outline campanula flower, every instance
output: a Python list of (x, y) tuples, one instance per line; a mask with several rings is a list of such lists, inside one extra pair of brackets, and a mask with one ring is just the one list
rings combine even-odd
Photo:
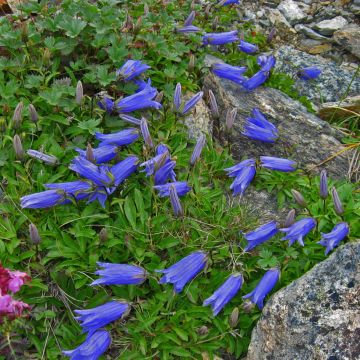
[(285, 172), (291, 172), (296, 170), (296, 162), (287, 159), (274, 157), (266, 156), (260, 156), (261, 166), (268, 169)]
[(198, 139), (191, 156), (190, 163), (192, 165), (194, 165), (198, 158), (199, 158), (204, 147), (206, 142), (206, 136), (203, 134), (201, 134)]
[(105, 304), (91, 309), (81, 310), (77, 310), (73, 311), (78, 315), (80, 315), (74, 318), (79, 321), (80, 324), (83, 329), (83, 332), (87, 332), (91, 335), (99, 329), (116, 320), (124, 317), (129, 313), (130, 309), (129, 304), (123, 301), (112, 301)]
[(235, 296), (242, 286), (243, 282), (243, 277), (239, 272), (234, 274), (230, 275), (226, 281), (208, 298), (203, 302), (203, 306), (210, 305), (213, 311), (213, 315), (215, 316), (223, 309), (225, 305), (231, 301), (234, 296)]
[(63, 354), (70, 357), (70, 360), (97, 360), (107, 349), (110, 345), (111, 341), (111, 337), (108, 331), (98, 331), (89, 335), (86, 339), (80, 346), (73, 350), (69, 350), (63, 351)]
[(234, 31), (218, 33), (206, 33), (203, 37), (203, 44), (206, 45), (210, 44), (215, 45), (221, 45), (230, 43), (235, 42), (239, 40), (237, 35), (239, 31), (235, 30)]
[(320, 174), (320, 196), (322, 199), (326, 199), (328, 195), (328, 189), (327, 178), (327, 174), (326, 170), (322, 170)]
[(245, 251), (249, 251), (273, 237), (278, 231), (277, 226), (275, 221), (272, 221), (259, 227), (253, 231), (244, 234), (244, 238), (248, 241), (248, 243), (244, 250)]
[(85, 178), (90, 180), (99, 186), (106, 186), (111, 183), (111, 179), (108, 174), (102, 171), (103, 168), (94, 164), (81, 156), (76, 156), (73, 160), (69, 167), (69, 168)]
[(130, 115), (126, 114), (119, 114), (119, 117), (123, 120), (132, 124), (140, 126), (141, 120), (138, 119)]
[(147, 161), (139, 165), (146, 168), (142, 171), (146, 171), (146, 176), (150, 176), (154, 174), (158, 169), (162, 167), (165, 163), (170, 161), (170, 155), (169, 150), (166, 145), (162, 144), (159, 144), (156, 149), (156, 156)]
[(348, 224), (345, 222), (341, 222), (336, 225), (330, 233), (321, 233), (321, 239), (322, 240), (317, 243), (327, 248), (325, 250), (325, 255), (326, 255), (336, 247), (337, 247), (342, 240), (349, 234), (349, 229), (350, 231)]
[(264, 142), (273, 143), (278, 137), (278, 131), (274, 124), (273, 124), (267, 120), (264, 114), (260, 112), (257, 108), (254, 108), (252, 114), (254, 116), (246, 118), (246, 120), (242, 134), (246, 136), (255, 140), (259, 140)]
[(303, 237), (305, 237), (316, 225), (316, 220), (312, 218), (305, 218), (296, 222), (292, 225), (290, 227), (286, 228), (279, 229), (279, 231), (286, 233), (286, 236), (281, 239), (284, 240), (289, 240), (289, 246), (293, 245), (296, 241), (302, 246), (304, 246)]
[(259, 49), (257, 45), (247, 42), (243, 40), (240, 40), (240, 44), (238, 46), (241, 51), (246, 53), (249, 54), (253, 54), (257, 52), (258, 52)]
[(130, 155), (122, 161), (111, 167), (110, 171), (113, 178), (114, 183), (114, 187), (119, 185), (125, 180), (133, 173), (137, 170), (139, 160), (137, 156)]
[(276, 60), (274, 56), (272, 55), (269, 56), (265, 56), (265, 58), (262, 58), (262, 61), (260, 65), (259, 61), (260, 61), (258, 57), (258, 63), (261, 67), (261, 71), (265, 73), (268, 77), (269, 75), (269, 73), (274, 66), (275, 66)]
[[(140, 78), (136, 78), (138, 79), (133, 79), (132, 81), (136, 86), (137, 84), (137, 88), (135, 92), (137, 93), (143, 90), (147, 87), (151, 87), (151, 80), (150, 78), (146, 81)], [(155, 97), (155, 101), (157, 101), (156, 99)]]
[(189, 26), (184, 26), (180, 28), (177, 28), (176, 31), (182, 33), (192, 33), (201, 31), (202, 30), (198, 27), (193, 25), (187, 25)]
[(187, 101), (184, 105), (184, 107), (182, 111), (181, 110), (181, 115), (185, 115), (186, 114), (200, 101), (203, 96), (203, 92), (201, 91), (200, 91)]
[(174, 291), (177, 293), (181, 292), (186, 284), (193, 279), (200, 271), (204, 269), (207, 262), (207, 254), (201, 251), (196, 251), (185, 257), (175, 264), (166, 269), (162, 270), (155, 270), (165, 275), (160, 279), (159, 283), (162, 284), (166, 283), (170, 283), (174, 284)]
[(259, 55), (257, 58), (257, 64), (261, 67), (265, 65), (268, 59), (268, 57), (267, 56), (262, 54), (263, 55)]
[(153, 100), (157, 94), (157, 90), (151, 86), (147, 85), (144, 89), (139, 92), (129, 96), (125, 97), (118, 101), (115, 105), (117, 109), (120, 113), (126, 113), (135, 111), (140, 109), (147, 108), (152, 108), (159, 109), (163, 106), (161, 104)]
[(240, 1), (238, 0), (228, 0), (220, 2), (222, 3), (222, 6), (224, 6), (232, 4), (239, 4)]
[(177, 182), (167, 183), (168, 184), (154, 186), (154, 190), (155, 189), (159, 191), (159, 197), (165, 197), (169, 196), (170, 187), (173, 186), (175, 187), (177, 193), (179, 197), (186, 195), (191, 189), (191, 187), (184, 181), (185, 182), (175, 181)]
[(196, 14), (196, 12), (195, 11), (191, 11), (191, 12), (187, 18), (184, 23), (184, 27), (185, 26), (193, 25), (192, 24), (195, 18)]
[(125, 64), (119, 69), (116, 71), (116, 75), (121, 77), (123, 81), (129, 81), (133, 79), (141, 74), (147, 70), (150, 69), (150, 66), (138, 60), (127, 60)]
[(276, 134), (277, 136), (278, 131), (275, 125), (268, 121), (265, 116), (259, 109), (255, 108), (253, 108), (252, 113), (252, 118), (251, 122), (260, 127), (265, 128), (270, 130)]
[(115, 104), (113, 100), (105, 96), (97, 103), (99, 107), (103, 110), (104, 110), (110, 114), (113, 111)]
[(177, 83), (174, 94), (174, 100), (173, 98), (174, 105), (176, 110), (179, 110), (181, 105), (181, 89), (182, 91), (181, 84), (179, 83)]
[[(43, 185), (47, 188), (51, 190), (56, 190), (64, 193), (67, 199), (78, 200), (82, 200), (88, 197), (91, 192), (93, 191), (93, 187), (91, 183), (87, 181), (80, 180), (76, 181), (59, 183), (49, 183)], [(66, 200), (64, 203), (68, 203), (70, 201)]]
[(143, 117), (141, 120), (140, 125), (141, 132), (146, 145), (147, 145), (152, 148), (154, 145), (149, 131), (148, 124), (147, 120)]
[(305, 80), (309, 80), (317, 78), (321, 73), (321, 70), (315, 67), (306, 67), (302, 69), (300, 69), (297, 73), (297, 75), (300, 79)]
[(30, 149), (25, 152), (31, 157), (40, 160), (49, 165), (55, 165), (58, 163), (58, 159), (54, 156), (52, 155), (48, 155), (42, 152), (35, 150)]
[(65, 200), (65, 193), (60, 191), (52, 190), (49, 190), (41, 192), (32, 194), (24, 196), (20, 199), (22, 209), (23, 208), (30, 208), (34, 209), (39, 208), (46, 208), (54, 206), (63, 203)]
[(173, 210), (175, 217), (179, 217), (183, 216), (183, 211), (181, 203), (176, 191), (176, 188), (172, 185), (171, 185), (169, 190), (169, 194), (170, 200)]
[(243, 170), (244, 169), (249, 166), (255, 166), (256, 163), (254, 159), (247, 159), (245, 160), (244, 160), (232, 167), (224, 169), (225, 172), (227, 172), (227, 176), (232, 177), (237, 177)]
[(99, 147), (106, 145), (111, 145), (122, 146), (132, 144), (139, 136), (139, 132), (137, 129), (133, 128), (127, 128), (127, 129), (119, 131), (119, 132), (107, 134), (104, 134), (96, 132), (95, 135), (96, 139), (100, 140), (101, 141), (99, 145)]
[(260, 310), (264, 307), (263, 302), (266, 296), (274, 287), (279, 279), (280, 275), (280, 270), (277, 268), (273, 268), (268, 270), (257, 285), (253, 291), (243, 297), (243, 299), (248, 299), (249, 297), (251, 302), (257, 305)]
[(267, 79), (269, 75), (268, 73), (260, 70), (256, 73), (250, 78), (245, 81), (241, 84), (246, 90), (251, 91), (255, 89), (264, 83)]
[(176, 180), (176, 176), (174, 172), (174, 169), (176, 165), (176, 161), (168, 161), (156, 171), (154, 177), (154, 181), (155, 185), (161, 185), (165, 184), (168, 179), (170, 179), (174, 182)]
[(100, 278), (92, 282), (90, 285), (124, 285), (139, 284), (143, 283), (146, 279), (147, 275), (146, 271), (142, 268), (138, 266), (131, 265), (125, 264), (115, 264), (111, 263), (97, 262), (97, 264), (101, 269), (96, 271), (95, 274), (101, 276)]
[(242, 84), (246, 79), (242, 74), (246, 71), (246, 67), (232, 66), (227, 64), (217, 63), (212, 65), (212, 72), (216, 75), (221, 78), (224, 78), (232, 81), (238, 84)]
[(336, 189), (334, 186), (331, 191), (332, 192), (332, 196), (335, 212), (340, 216), (342, 216), (344, 212), (344, 209), (338, 194)]
[[(111, 145), (104, 145), (97, 148), (93, 149), (92, 150), (92, 154), (96, 163), (98, 164), (105, 163), (110, 161), (118, 154), (118, 150), (117, 146)], [(87, 158), (87, 150), (83, 150), (78, 148), (74, 149), (79, 153), (81, 157), (86, 158)]]

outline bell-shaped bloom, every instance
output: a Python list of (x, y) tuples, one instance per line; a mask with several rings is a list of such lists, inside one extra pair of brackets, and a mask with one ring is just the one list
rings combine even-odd
[(247, 118), (244, 127), (242, 134), (252, 139), (269, 143), (274, 143), (278, 137), (278, 132), (273, 130), (268, 127), (263, 127), (259, 126), (254, 123), (253, 118)]
[(249, 120), (250, 118), (247, 119), (248, 121), (257, 126), (268, 130), (274, 133), (274, 137), (278, 135), (278, 131), (275, 125), (268, 121), (264, 114), (261, 112), (256, 108), (254, 108), (252, 112), (252, 115), (251, 120)]
[(192, 33), (201, 31), (202, 30), (198, 27), (193, 25), (186, 25), (188, 26), (184, 26), (180, 28), (177, 28), (176, 31), (180, 33)]
[(117, 109), (120, 113), (127, 113), (135, 111), (140, 109), (147, 108), (152, 108), (159, 109), (163, 106), (160, 103), (153, 100), (157, 94), (157, 90), (149, 85), (147, 85), (143, 90), (127, 97), (120, 99), (115, 105)]
[(141, 132), (146, 145), (150, 146), (148, 147), (153, 147), (154, 145), (149, 131), (148, 124), (147, 120), (143, 117), (141, 120), (140, 125)]
[(224, 6), (234, 4), (239, 4), (240, 2), (240, 0), (227, 0), (225, 1), (221, 1), (223, 7)]
[(253, 54), (259, 51), (258, 45), (250, 43), (243, 40), (240, 40), (240, 44), (238, 46), (241, 51), (246, 53), (249, 54)]
[(147, 87), (151, 87), (151, 80), (150, 78), (146, 81), (140, 78), (136, 78), (138, 79), (133, 79), (132, 81), (136, 86), (137, 84), (137, 88), (135, 92), (137, 93), (143, 90)]
[(173, 102), (176, 110), (178, 111), (180, 109), (181, 103), (181, 94), (182, 88), (180, 83), (177, 83), (176, 88), (175, 86), (174, 97)]
[(141, 120), (138, 119), (130, 115), (126, 114), (119, 114), (119, 116), (121, 119), (134, 125), (136, 125), (140, 126)]
[(270, 70), (275, 66), (276, 60), (274, 56), (272, 55), (268, 56), (265, 56), (260, 59), (258, 57), (258, 63), (261, 67), (261, 71), (265, 73), (268, 77)]
[(196, 251), (185, 257), (175, 264), (166, 269), (162, 270), (155, 270), (165, 275), (159, 280), (160, 284), (169, 283), (174, 284), (174, 291), (177, 293), (181, 292), (186, 284), (193, 279), (200, 271), (204, 269), (207, 262), (207, 253), (200, 251)]
[(203, 37), (203, 44), (206, 45), (210, 44), (215, 45), (221, 45), (230, 43), (235, 42), (239, 40), (238, 36), (238, 32), (239, 31), (235, 30), (234, 31), (218, 33), (206, 33)]
[(58, 163), (58, 159), (54, 156), (52, 155), (48, 155), (42, 152), (36, 150), (30, 149), (25, 152), (31, 157), (40, 160), (49, 165), (55, 165)]
[(94, 333), (88, 335), (86, 339), (80, 346), (73, 350), (69, 350), (63, 351), (63, 354), (70, 357), (70, 360), (95, 360), (99, 359), (102, 354), (107, 350), (110, 345), (111, 341), (111, 337), (109, 332), (101, 330)]
[(3, 267), (0, 262), (0, 296), (10, 291), (10, 292), (14, 293), (18, 292), (24, 283), (31, 280), (30, 276), (27, 273), (15, 270), (16, 271), (11, 271), (10, 269), (6, 268)]
[(65, 193), (60, 191), (52, 190), (49, 190), (41, 192), (32, 194), (24, 196), (20, 199), (21, 207), (24, 208), (30, 208), (34, 209), (39, 208), (46, 208), (54, 206), (62, 203), (65, 199)]
[(125, 264), (115, 264), (111, 263), (97, 262), (97, 264), (101, 269), (94, 272), (101, 277), (91, 283), (92, 286), (97, 285), (124, 285), (139, 284), (143, 283), (146, 279), (147, 275), (146, 271), (142, 268), (138, 266), (131, 265)]
[(170, 200), (173, 210), (175, 217), (179, 217), (183, 216), (183, 209), (180, 200), (176, 191), (175, 187), (172, 185), (171, 187), (170, 185), (169, 196)]
[(237, 177), (242, 171), (244, 169), (249, 166), (255, 166), (256, 163), (254, 159), (247, 159), (245, 160), (244, 160), (232, 167), (224, 169), (225, 172), (227, 172), (227, 176), (232, 177)]
[(337, 247), (342, 240), (349, 234), (350, 228), (349, 230), (349, 225), (345, 222), (341, 222), (336, 225), (330, 233), (321, 233), (321, 239), (322, 240), (317, 243), (327, 248), (325, 250), (325, 255), (326, 255), (336, 247)]
[(342, 203), (335, 187), (332, 187), (331, 194), (332, 192), (332, 196), (335, 212), (340, 216), (342, 216), (344, 212), (344, 209)]
[(243, 282), (243, 277), (239, 272), (234, 274), (230, 275), (226, 281), (208, 298), (203, 302), (203, 306), (210, 305), (213, 311), (213, 315), (216, 316), (224, 307), (228, 303), (232, 300), (232, 299), (238, 292), (242, 286)]
[(320, 196), (322, 199), (326, 199), (328, 195), (328, 189), (327, 178), (327, 174), (326, 170), (322, 170), (320, 174)]
[(261, 67), (265, 65), (268, 59), (268, 57), (266, 55), (262, 54), (258, 56), (257, 59), (257, 64)]
[(193, 165), (194, 165), (198, 158), (199, 158), (204, 147), (206, 142), (206, 136), (203, 134), (201, 134), (198, 139), (190, 159), (190, 164)]
[[(83, 181), (79, 180), (77, 181), (58, 183), (49, 183), (44, 185), (47, 189), (60, 191), (58, 192), (64, 193), (67, 199), (78, 200), (82, 200), (88, 197), (93, 190), (93, 186), (87, 181)], [(65, 203), (70, 202), (66, 200)]]
[(68, 168), (76, 172), (80, 175), (90, 180), (99, 186), (108, 186), (111, 182), (111, 178), (105, 173), (101, 169), (101, 168), (84, 158), (79, 156), (76, 156)]
[[(111, 145), (104, 145), (97, 148), (92, 149), (92, 153), (94, 157), (95, 162), (98, 164), (105, 163), (110, 161), (118, 154), (118, 150), (117, 146)], [(86, 158), (87, 154), (86, 150), (83, 150), (79, 148), (74, 149), (79, 153), (81, 157)]]
[(286, 235), (286, 236), (281, 239), (283, 240), (289, 240), (289, 246), (293, 245), (296, 241), (302, 246), (304, 246), (303, 237), (305, 237), (316, 225), (316, 220), (312, 218), (304, 218), (296, 222), (288, 228), (283, 228), (278, 230), (287, 234)]
[(81, 310), (75, 310), (75, 313), (78, 315), (75, 319), (79, 321), (80, 324), (83, 329), (83, 332), (88, 332), (90, 336), (99, 329), (103, 327), (112, 322), (124, 317), (129, 313), (130, 309), (130, 305), (123, 301), (112, 301), (105, 304), (91, 309)]
[(243, 82), (242, 85), (246, 90), (251, 91), (255, 89), (264, 83), (267, 79), (269, 75), (268, 73), (260, 70), (256, 73), (250, 78)]
[(246, 239), (248, 243), (244, 250), (245, 251), (249, 251), (273, 237), (278, 231), (277, 226), (275, 221), (271, 221), (271, 222), (265, 224), (259, 227), (253, 231), (244, 234), (244, 238)]
[(256, 304), (260, 310), (264, 307), (263, 302), (266, 296), (274, 287), (279, 279), (280, 275), (280, 270), (277, 268), (273, 268), (268, 270), (257, 285), (253, 291), (243, 297), (243, 299), (250, 299), (251, 303)]
[(225, 169), (228, 173), (228, 177), (235, 177), (234, 182), (231, 184), (230, 189), (233, 190), (233, 196), (238, 194), (243, 195), (245, 191), (253, 179), (256, 173), (255, 162), (252, 158), (247, 160), (245, 160), (231, 168)]
[(125, 64), (119, 69), (116, 71), (116, 75), (121, 77), (121, 79), (125, 81), (129, 81), (133, 79), (141, 74), (147, 70), (150, 69), (150, 66), (138, 60), (127, 60)]
[(246, 71), (246, 67), (232, 66), (227, 64), (217, 63), (212, 65), (212, 72), (216, 75), (221, 78), (224, 78), (232, 81), (238, 84), (242, 84), (247, 79), (242, 74)]
[(103, 97), (102, 99), (97, 102), (98, 106), (103, 110), (104, 110), (110, 114), (114, 109), (115, 104), (113, 100), (107, 97)]
[(167, 183), (168, 184), (154, 186), (154, 190), (155, 189), (159, 191), (159, 197), (166, 197), (170, 195), (170, 187), (173, 186), (175, 187), (177, 194), (179, 197), (186, 195), (191, 189), (191, 187), (184, 181), (185, 182), (175, 181), (177, 182)]
[(107, 134), (104, 134), (96, 132), (95, 135), (96, 139), (100, 140), (101, 141), (99, 145), (99, 147), (106, 145), (111, 145), (122, 146), (132, 144), (139, 137), (139, 133), (138, 129), (134, 128), (127, 128), (127, 129), (119, 131), (119, 132)]
[[(4, 318), (5, 316), (10, 320), (20, 317), (25, 310), (30, 310), (31, 308), (28, 304), (24, 303), (25, 302), (15, 300), (11, 295), (6, 294), (4, 295), (0, 295), (0, 319)], [(0, 324), (2, 321), (0, 320)]]
[(283, 158), (272, 157), (268, 156), (260, 156), (261, 166), (268, 169), (284, 172), (291, 172), (296, 170), (296, 162), (294, 161)]
[(317, 78), (321, 73), (321, 70), (315, 67), (307, 67), (300, 69), (297, 73), (298, 77), (301, 79), (305, 80), (309, 80)]
[(165, 184), (168, 179), (170, 179), (175, 182), (176, 176), (174, 170), (176, 163), (175, 161), (168, 161), (156, 171), (154, 177), (154, 181), (155, 185), (161, 185)]
[(133, 173), (137, 170), (139, 159), (135, 156), (131, 155), (122, 161), (111, 167), (110, 171), (112, 175), (114, 182), (114, 186), (118, 186), (119, 185), (125, 180)]
[(196, 14), (196, 12), (195, 11), (191, 11), (191, 12), (187, 18), (186, 19), (184, 23), (184, 27), (185, 26), (193, 25), (192, 24), (195, 18)]
[(185, 115), (186, 114), (200, 101), (203, 96), (203, 92), (201, 90), (200, 92), (196, 94), (185, 103), (182, 112), (181, 110), (181, 115)]
[(139, 165), (146, 168), (142, 171), (146, 171), (146, 176), (151, 176), (166, 163), (171, 161), (170, 159), (170, 155), (169, 150), (166, 145), (162, 144), (159, 144), (156, 149), (156, 156), (155, 156)]

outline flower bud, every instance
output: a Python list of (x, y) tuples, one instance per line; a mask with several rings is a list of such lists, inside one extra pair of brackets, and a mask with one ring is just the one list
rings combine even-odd
[(235, 307), (232, 312), (229, 318), (229, 324), (231, 328), (237, 327), (236, 326), (238, 322), (239, 316), (239, 311), (238, 307)]
[(197, 331), (199, 335), (203, 336), (208, 334), (209, 330), (207, 326), (204, 325), (200, 327)]
[(338, 194), (335, 187), (333, 187), (332, 190), (332, 197), (334, 205), (335, 211), (339, 216), (343, 215), (344, 211), (344, 209), (341, 202)]
[(32, 222), (29, 226), (29, 228), (30, 240), (31, 240), (33, 244), (37, 245), (41, 242), (41, 238), (38, 231), (37, 227)]
[(159, 92), (158, 92), (155, 98), (155, 101), (161, 103), (162, 100), (164, 95), (163, 91)]
[(322, 170), (320, 174), (320, 196), (322, 199), (326, 199), (328, 195), (327, 175), (327, 174), (326, 170)]
[(100, 232), (99, 233), (99, 239), (101, 242), (105, 242), (108, 238), (108, 233), (106, 229), (107, 228), (102, 228)]
[(291, 209), (293, 210), (290, 210), (285, 219), (283, 226), (283, 228), (287, 228), (294, 224), (295, 220), (295, 217), (296, 213), (295, 209)]
[(194, 54), (191, 54), (189, 58), (188, 70), (189, 72), (193, 72), (195, 67), (195, 58)]
[(255, 304), (253, 302), (249, 301), (245, 301), (243, 304), (243, 309), (245, 313), (250, 313), (253, 309), (255, 306)]
[(28, 109), (31, 121), (35, 123), (37, 123), (37, 122), (39, 119), (38, 113), (37, 113), (36, 109), (33, 104), (29, 104)]
[(210, 109), (212, 114), (215, 119), (219, 118), (219, 112), (217, 102), (214, 94), (211, 89), (209, 91)]
[(18, 103), (14, 111), (13, 117), (12, 119), (14, 126), (16, 129), (20, 127), (22, 120), (22, 113), (24, 105), (22, 101)]
[(217, 16), (216, 16), (213, 21), (212, 24), (212, 30), (215, 31), (216, 31), (216, 30), (218, 26), (219, 21), (219, 17)]
[(81, 81), (79, 80), (76, 87), (76, 93), (75, 100), (78, 105), (82, 105), (81, 104), (83, 100), (83, 86)]
[(226, 129), (229, 131), (232, 127), (234, 123), (237, 114), (237, 110), (238, 109), (234, 108), (231, 110), (229, 109), (226, 114)]
[(204, 16), (206, 20), (209, 18), (211, 8), (211, 4), (208, 4), (205, 9)]
[(86, 159), (91, 162), (94, 163), (96, 162), (95, 159), (93, 151), (93, 149), (90, 143), (88, 145), (87, 143), (86, 154)]
[(270, 31), (267, 37), (267, 43), (270, 43), (273, 39), (276, 34), (276, 29), (274, 26)]
[(20, 137), (16, 134), (13, 139), (13, 146), (15, 151), (16, 157), (16, 159), (21, 161), (22, 160), (24, 159), (24, 152), (22, 144)]
[(296, 190), (292, 189), (291, 192), (294, 198), (298, 205), (302, 207), (306, 207), (307, 205), (305, 200), (301, 193)]

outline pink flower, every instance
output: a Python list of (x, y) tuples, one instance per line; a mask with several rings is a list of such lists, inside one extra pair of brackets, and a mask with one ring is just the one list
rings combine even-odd
[(10, 291), (14, 293), (18, 292), (23, 284), (31, 279), (29, 275), (23, 272), (17, 271), (11, 271), (10, 269), (4, 268), (0, 263), (0, 294), (5, 294)]
[(29, 310), (30, 306), (22, 301), (18, 301), (14, 299), (9, 295), (0, 296), (0, 318), (6, 315), (9, 319), (13, 319), (21, 316), (24, 310)]

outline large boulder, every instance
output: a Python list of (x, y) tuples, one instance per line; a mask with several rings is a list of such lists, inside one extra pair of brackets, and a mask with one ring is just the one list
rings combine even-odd
[[(304, 106), (276, 89), (261, 87), (252, 92), (245, 92), (236, 84), (228, 80), (219, 78), (211, 74), (204, 79), (204, 91), (212, 90), (217, 100), (221, 114), (219, 124), (214, 126), (214, 133), (222, 142), (229, 141), (231, 145), (232, 153), (236, 161), (245, 158), (258, 158), (262, 155), (290, 158), (297, 161), (299, 167), (305, 170), (312, 170), (316, 173), (324, 166), (332, 176), (337, 178), (343, 177), (348, 173), (350, 152), (343, 151), (344, 147), (338, 140), (343, 136), (326, 122), (306, 110)], [(252, 140), (241, 134), (245, 120), (251, 113), (253, 108), (257, 108), (265, 114), (269, 120), (277, 126), (280, 133), (280, 137), (275, 144), (270, 144)], [(235, 107), (238, 111), (236, 119), (230, 135), (228, 136), (225, 130), (225, 115), (227, 110)], [(206, 59), (208, 65), (222, 61), (209, 55)]]
[(274, 294), (264, 307), (262, 316), (253, 331), (248, 353), (247, 360), (352, 360), (360, 358), (360, 248), (360, 241), (345, 244), (337, 250), (326, 260), (318, 264), (306, 274), (286, 287)]

